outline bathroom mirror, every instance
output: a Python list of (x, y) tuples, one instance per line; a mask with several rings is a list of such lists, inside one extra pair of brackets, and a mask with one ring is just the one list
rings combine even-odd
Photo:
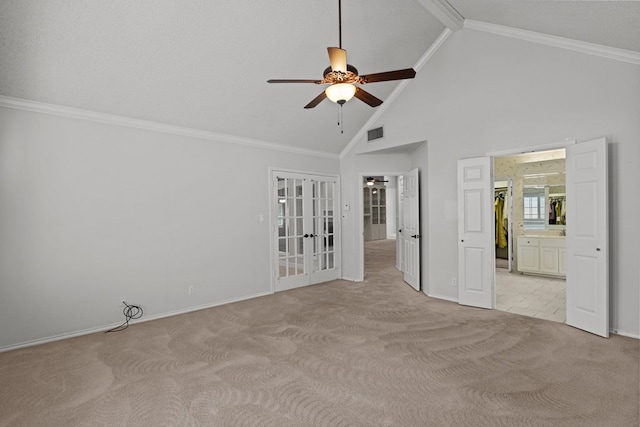
[(566, 227), (566, 201), (565, 178), (564, 172), (550, 172), (527, 175), (523, 176), (523, 221), (525, 230), (547, 230), (562, 229)]

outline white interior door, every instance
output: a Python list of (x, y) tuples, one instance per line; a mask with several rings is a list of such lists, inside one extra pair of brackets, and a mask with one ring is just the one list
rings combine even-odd
[(400, 228), (399, 237), (402, 248), (401, 255), (404, 260), (400, 263), (403, 265), (404, 281), (417, 290), (420, 290), (420, 250), (419, 197), (419, 173), (418, 169), (414, 169), (406, 174), (402, 175), (401, 205)]
[(275, 290), (280, 291), (336, 279), (339, 275), (339, 229), (337, 211), (338, 191), (337, 178), (275, 171), (272, 174), (272, 198), (274, 202), (273, 225), (273, 276), (275, 280)]
[(607, 167), (608, 161), (606, 140), (602, 138), (567, 147), (566, 164), (567, 236), (566, 242), (567, 252), (566, 266), (567, 276), (567, 324), (604, 337), (609, 337), (609, 284), (608, 261), (608, 192)]
[(404, 245), (402, 233), (403, 219), (403, 176), (399, 175), (397, 178), (397, 189), (396, 200), (395, 202), (397, 207), (396, 212), (396, 226), (397, 230), (396, 237), (396, 267), (399, 271), (404, 272), (404, 258), (403, 251)]
[(495, 240), (495, 233), (493, 213), (493, 174), (492, 159), (488, 157), (475, 158), (458, 160), (458, 279), (459, 303), (467, 305), (485, 308), (494, 308), (495, 302), (494, 294), (495, 258), (494, 244)]

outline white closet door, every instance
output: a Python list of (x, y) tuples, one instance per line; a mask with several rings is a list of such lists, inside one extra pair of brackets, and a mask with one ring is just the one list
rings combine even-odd
[(567, 274), (567, 324), (604, 337), (609, 337), (609, 283), (608, 260), (608, 194), (607, 165), (608, 161), (606, 140), (602, 138), (567, 147), (566, 166), (567, 234), (566, 244), (567, 248), (566, 270)]
[(493, 170), (491, 157), (483, 157), (458, 160), (458, 291), (459, 304), (487, 308), (494, 308), (495, 303), (493, 282), (495, 273), (494, 258), (495, 231), (493, 213)]

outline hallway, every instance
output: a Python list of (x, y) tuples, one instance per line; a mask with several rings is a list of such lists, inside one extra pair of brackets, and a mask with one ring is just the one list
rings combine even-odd
[(374, 240), (365, 242), (364, 247), (364, 261), (365, 281), (372, 280), (383, 281), (386, 279), (401, 279), (402, 274), (395, 268), (396, 262), (396, 239), (384, 239), (382, 240)]

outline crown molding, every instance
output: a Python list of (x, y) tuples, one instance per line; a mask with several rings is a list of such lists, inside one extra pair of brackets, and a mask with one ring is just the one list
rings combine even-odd
[[(341, 152), (339, 158), (343, 159), (364, 136), (369, 128), (373, 125), (393, 102), (395, 99), (409, 83), (411, 80), (402, 80), (387, 98), (383, 104), (381, 105), (354, 136), (347, 145)], [(453, 32), (446, 27), (417, 62), (414, 68), (417, 72), (422, 68), (444, 43)]]
[(467, 19), (464, 22), (464, 28), (480, 31), (537, 43), (593, 55), (637, 65), (640, 65), (640, 52), (631, 51), (577, 40), (556, 36), (544, 34), (532, 31)]
[(138, 119), (81, 109), (0, 95), (0, 107), (17, 110), (21, 110), (106, 124), (117, 126), (140, 129), (155, 132), (226, 143), (237, 144), (251, 147), (333, 159), (340, 158), (337, 154), (323, 152), (298, 148), (275, 143), (230, 135), (150, 121)]
[(460, 30), (464, 27), (464, 17), (449, 3), (445, 0), (419, 0), (417, 2), (447, 28), (454, 32)]

